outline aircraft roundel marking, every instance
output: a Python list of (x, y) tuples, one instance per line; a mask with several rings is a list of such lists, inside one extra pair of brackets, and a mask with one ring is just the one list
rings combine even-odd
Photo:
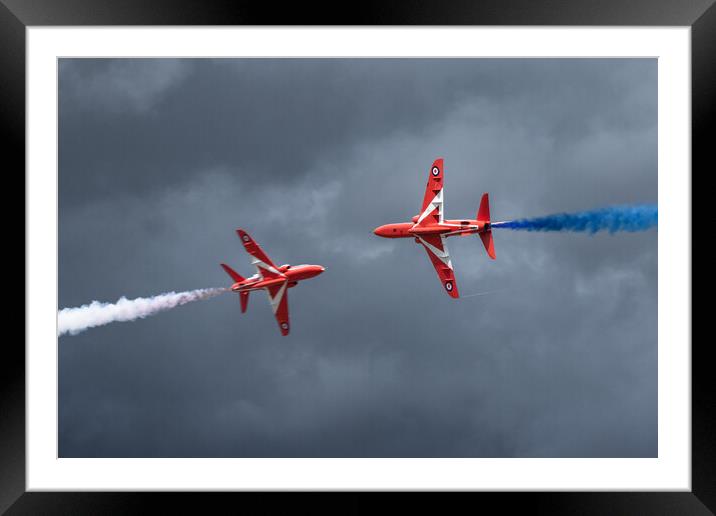
[(288, 328), (288, 323), (284, 322), (282, 323), (281, 324), (281, 328), (285, 330), (289, 329)]
[(438, 167), (433, 167), (432, 170), (432, 175), (434, 176), (438, 176), (440, 172)]
[(445, 283), (445, 287), (447, 291), (451, 291), (453, 290), (453, 286), (451, 282), (449, 282), (449, 281)]
[(248, 235), (244, 235), (243, 237), (243, 241), (246, 242), (248, 242), (250, 239)]

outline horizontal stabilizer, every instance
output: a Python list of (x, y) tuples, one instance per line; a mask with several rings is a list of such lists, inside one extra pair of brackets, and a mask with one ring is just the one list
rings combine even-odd
[(488, 193), (484, 193), (481, 199), (480, 205), (477, 214), (477, 221), (480, 223), (485, 225), (484, 227), (485, 231), (480, 232), (479, 235), (486, 250), (491, 259), (495, 259), (494, 243), (492, 233), (490, 229), (491, 225), (489, 202), (489, 197)]
[(490, 222), (489, 196), (488, 193), (484, 193), (481, 199), (481, 202), (478, 211), (477, 216), (477, 220), (481, 222)]
[(239, 282), (244, 280), (244, 278), (235, 271), (229, 266), (225, 264), (222, 263), (221, 266), (224, 270), (235, 282)]
[(489, 229), (488, 231), (480, 233), (479, 235), (488, 254), (492, 260), (496, 258), (494, 247), (494, 243), (492, 233)]

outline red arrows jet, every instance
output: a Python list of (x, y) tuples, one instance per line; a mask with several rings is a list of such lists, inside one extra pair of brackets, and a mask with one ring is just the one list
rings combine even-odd
[(241, 312), (246, 312), (250, 292), (262, 289), (266, 291), (282, 335), (285, 336), (289, 334), (289, 322), (287, 289), (296, 286), (299, 281), (314, 277), (324, 272), (325, 268), (319, 265), (286, 265), (276, 266), (253, 239), (243, 229), (237, 229), (237, 233), (248, 253), (253, 257), (252, 264), (256, 266), (258, 273), (248, 278), (244, 278), (227, 265), (222, 263), (221, 266), (234, 281), (231, 290), (240, 294)]
[(452, 264), (446, 242), (447, 236), (467, 236), (471, 234), (479, 235), (490, 258), (495, 259), (495, 255), (490, 218), (488, 193), (483, 194), (476, 219), (452, 220), (444, 219), (443, 172), (443, 158), (435, 160), (430, 170), (420, 215), (413, 216), (412, 222), (387, 224), (373, 230), (376, 235), (387, 238), (413, 238), (424, 247), (447, 293), (454, 298), (459, 297)]

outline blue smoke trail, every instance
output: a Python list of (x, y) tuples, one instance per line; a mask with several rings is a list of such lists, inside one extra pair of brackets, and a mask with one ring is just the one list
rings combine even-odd
[(627, 205), (608, 207), (589, 211), (570, 213), (563, 213), (533, 218), (528, 218), (492, 223), (492, 228), (504, 228), (516, 230), (537, 231), (569, 231), (594, 233), (605, 230), (612, 234), (616, 232), (624, 231), (628, 232), (645, 231), (657, 225), (658, 214), (657, 205)]

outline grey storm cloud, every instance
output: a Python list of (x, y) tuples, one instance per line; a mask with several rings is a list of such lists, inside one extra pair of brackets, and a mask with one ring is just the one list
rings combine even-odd
[(482, 191), (490, 192), (493, 219), (499, 220), (626, 203), (657, 202), (657, 61), (645, 59), (414, 59), (60, 60), (59, 305), (63, 307), (229, 284), (218, 262), (228, 262), (243, 274), (252, 271), (233, 229), (245, 227), (277, 263), (322, 263), (327, 272), (288, 292), (293, 334), (281, 337), (264, 295), (252, 293), (247, 314), (240, 314), (237, 298), (228, 294), (132, 323), (112, 324), (59, 340), (59, 443), (61, 456), (285, 456), (654, 457), (657, 453), (657, 232), (612, 235), (542, 234), (495, 231), (496, 261), (489, 260), (478, 238), (454, 238), (449, 243), (461, 295), (491, 293), (453, 301), (443, 293), (425, 252), (411, 241), (380, 240), (371, 233), (376, 225), (407, 220), (418, 212), (429, 166), (438, 155), (445, 158), (447, 216), (474, 216)]

